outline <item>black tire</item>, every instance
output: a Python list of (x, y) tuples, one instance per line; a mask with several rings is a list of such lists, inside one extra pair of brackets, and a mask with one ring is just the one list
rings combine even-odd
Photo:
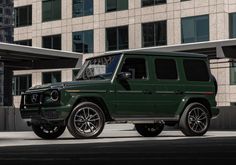
[(67, 127), (70, 133), (76, 138), (84, 138), (88, 139), (91, 138), (95, 138), (100, 135), (104, 128), (105, 122), (105, 117), (103, 112), (101, 108), (97, 105), (91, 102), (84, 102), (82, 103), (81, 103), (73, 109), (68, 121)]
[(154, 137), (160, 134), (164, 128), (164, 124), (162, 123), (156, 123), (154, 124), (135, 124), (135, 127), (138, 133), (143, 136), (146, 137)]
[(37, 136), (44, 139), (55, 139), (62, 135), (64, 133), (66, 126), (60, 125), (44, 124), (39, 124), (35, 125), (36, 124), (32, 125), (32, 129)]
[(210, 125), (210, 117), (209, 112), (205, 106), (199, 103), (195, 102), (196, 103), (190, 103), (185, 109), (182, 115), (179, 123), (179, 127), (183, 134), (187, 136), (200, 136), (204, 135), (207, 131)]

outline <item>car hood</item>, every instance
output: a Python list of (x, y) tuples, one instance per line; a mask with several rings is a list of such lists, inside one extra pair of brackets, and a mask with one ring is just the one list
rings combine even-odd
[[(54, 89), (63, 88), (76, 86), (81, 85), (88, 85), (93, 84), (104, 83), (105, 81), (101, 80), (84, 80), (80, 81), (74, 81), (66, 82), (54, 83), (39, 85), (34, 86), (28, 89), (30, 90), (34, 90), (49, 89)], [(106, 81), (107, 82), (107, 79)]]

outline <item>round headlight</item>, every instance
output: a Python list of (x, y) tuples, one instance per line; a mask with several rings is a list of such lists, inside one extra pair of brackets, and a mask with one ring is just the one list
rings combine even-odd
[(54, 101), (58, 101), (59, 97), (59, 92), (57, 90), (53, 90), (53, 92), (52, 90), (50, 94), (51, 96), (51, 100)]

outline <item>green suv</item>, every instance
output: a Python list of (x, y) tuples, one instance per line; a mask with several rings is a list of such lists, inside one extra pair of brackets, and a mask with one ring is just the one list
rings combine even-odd
[(216, 102), (215, 98), (217, 91), (217, 84), (215, 79), (210, 72), (207, 56), (187, 53), (171, 53), (143, 51), (129, 51), (121, 53), (104, 55), (87, 59), (84, 63), (77, 77), (77, 81), (48, 84), (33, 87), (26, 91), (22, 96), (20, 110), (23, 119), (30, 119), (27, 123), (39, 137), (46, 139), (54, 139), (60, 136), (67, 126), (70, 133), (76, 138), (96, 138), (103, 130), (105, 123), (126, 122), (134, 123), (136, 129), (141, 136), (151, 137), (156, 136), (161, 133), (165, 125), (170, 126), (177, 126), (187, 136), (200, 136), (205, 134), (209, 127), (211, 118), (217, 116), (219, 112), (216, 106)]

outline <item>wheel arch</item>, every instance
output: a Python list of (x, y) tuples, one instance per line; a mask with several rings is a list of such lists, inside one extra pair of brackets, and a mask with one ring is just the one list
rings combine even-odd
[(68, 114), (68, 119), (71, 114), (74, 108), (79, 104), (83, 102), (91, 102), (99, 106), (102, 110), (105, 116), (105, 121), (111, 121), (112, 119), (109, 112), (107, 107), (103, 99), (99, 97), (92, 97), (86, 96), (88, 97), (84, 96), (86, 97), (81, 97), (77, 98), (72, 107), (69, 116)]
[(212, 114), (211, 110), (211, 106), (209, 102), (206, 98), (202, 97), (192, 97), (188, 98), (184, 98), (183, 100), (184, 100), (180, 106), (179, 106), (177, 114), (178, 112), (179, 116), (180, 119), (185, 109), (190, 103), (194, 103), (194, 102), (202, 104), (204, 106), (205, 106), (209, 113), (211, 119)]

